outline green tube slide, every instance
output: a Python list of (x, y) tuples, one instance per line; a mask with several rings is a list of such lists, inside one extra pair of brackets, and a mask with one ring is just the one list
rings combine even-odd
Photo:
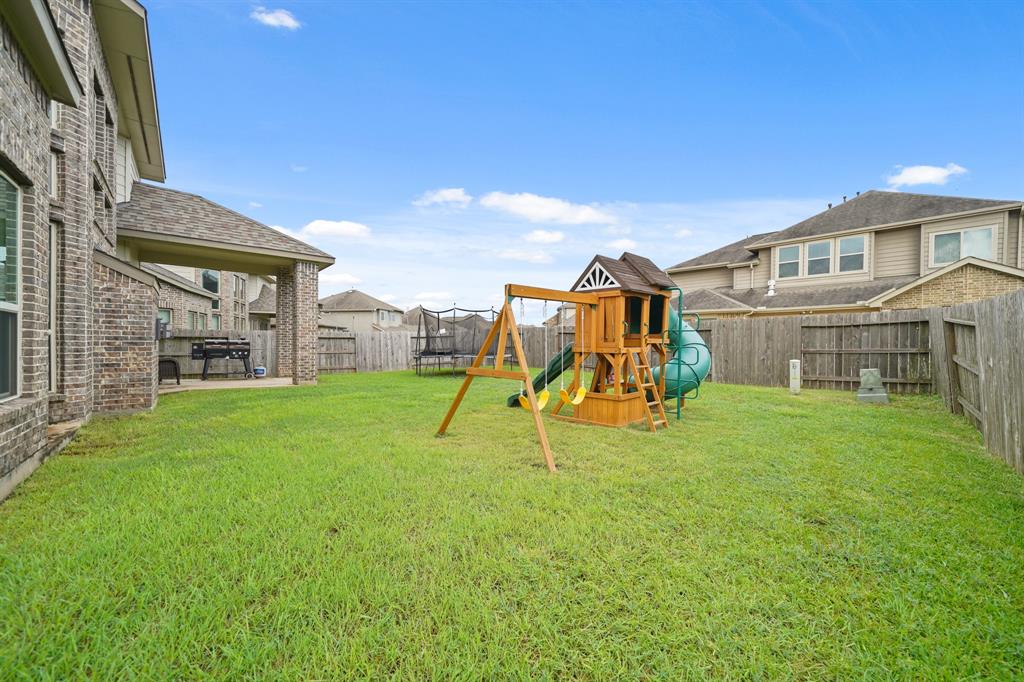
[[(574, 360), (573, 343), (568, 343), (560, 352), (555, 354), (549, 361), (545, 370), (537, 373), (532, 382), (534, 391), (538, 393), (562, 374), (563, 369), (572, 372)], [(507, 407), (519, 407), (518, 399), (521, 394), (518, 392), (509, 396), (507, 402)]]
[[(673, 352), (673, 357), (667, 361), (665, 369), (665, 394), (661, 398), (666, 399), (684, 396), (698, 388), (710, 371), (711, 361), (710, 351), (699, 333), (679, 315), (675, 309), (669, 308), (669, 339), (668, 350)], [(654, 367), (655, 382), (660, 380), (660, 367)]]

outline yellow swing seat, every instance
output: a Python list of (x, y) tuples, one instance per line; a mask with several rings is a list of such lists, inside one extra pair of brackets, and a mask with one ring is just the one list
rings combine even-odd
[[(543, 410), (550, 398), (550, 393), (546, 388), (536, 395), (537, 404), (539, 409)], [(526, 410), (531, 410), (528, 397), (524, 394), (520, 394), (518, 400), (521, 407)]]
[(579, 387), (574, 395), (570, 395), (566, 390), (562, 389), (560, 392), (560, 397), (563, 403), (575, 405), (580, 405), (584, 400), (587, 394), (587, 389), (583, 387)]

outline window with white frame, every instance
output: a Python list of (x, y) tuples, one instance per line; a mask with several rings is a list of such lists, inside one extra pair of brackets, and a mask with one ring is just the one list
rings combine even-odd
[(20, 233), (20, 210), (21, 192), (19, 187), (6, 176), (0, 173), (0, 400), (17, 396), (19, 389), (19, 321), (20, 311), (19, 288), (19, 265), (18, 252)]
[(195, 311), (188, 311), (188, 328), (192, 330), (198, 329), (198, 313)]
[(823, 275), (828, 275), (831, 271), (831, 262), (832, 244), (831, 240), (822, 241), (809, 243), (806, 250), (807, 254), (807, 264), (806, 273), (808, 276)]
[(168, 308), (159, 308), (157, 315), (158, 320), (169, 326), (170, 326), (172, 322), (173, 316), (172, 310)]
[(778, 279), (796, 277), (800, 276), (800, 265), (801, 249), (800, 245), (793, 245), (779, 248), (777, 252), (778, 259), (777, 270), (776, 274)]
[(936, 233), (931, 236), (931, 266), (947, 265), (969, 256), (990, 260), (994, 257), (994, 244), (995, 226), (978, 227), (946, 232)]
[(201, 330), (207, 330), (207, 313), (200, 313), (198, 317), (199, 324), (198, 328)]
[(856, 272), (865, 270), (865, 251), (866, 239), (864, 235), (859, 235), (838, 239), (838, 268), (839, 272)]
[(221, 330), (221, 319), (222, 319), (220, 314), (212, 314), (211, 319), (211, 330)]

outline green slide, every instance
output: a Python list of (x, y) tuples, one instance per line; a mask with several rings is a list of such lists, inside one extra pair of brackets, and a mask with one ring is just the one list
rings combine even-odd
[[(532, 381), (534, 391), (538, 393), (561, 375), (563, 368), (572, 372), (574, 360), (573, 343), (568, 343), (560, 352), (555, 354), (549, 361), (546, 370), (538, 373)], [(509, 397), (507, 401), (508, 407), (519, 407), (518, 399), (521, 393), (517, 392)]]
[[(670, 307), (669, 314), (669, 327), (670, 333), (668, 349), (675, 354), (665, 365), (665, 394), (661, 397), (666, 400), (686, 395), (697, 389), (710, 371), (711, 361), (710, 351), (702, 338), (696, 330), (684, 320), (680, 319), (678, 312)], [(654, 367), (655, 382), (660, 379), (660, 367)]]

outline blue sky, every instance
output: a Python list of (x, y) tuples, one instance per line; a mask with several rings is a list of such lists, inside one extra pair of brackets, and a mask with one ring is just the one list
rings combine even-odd
[(169, 187), (195, 192), (308, 240), (336, 256), (338, 262), (321, 275), (321, 295), (356, 287), (402, 306), (498, 305), (505, 281), (568, 289), (592, 255), (633, 249), (665, 267), (748, 234), (783, 228), (859, 191), (875, 188), (1008, 199), (1024, 199), (1024, 46), (1018, 36), (1024, 9), (1011, 3), (552, 3), (204, 2), (148, 0)]

